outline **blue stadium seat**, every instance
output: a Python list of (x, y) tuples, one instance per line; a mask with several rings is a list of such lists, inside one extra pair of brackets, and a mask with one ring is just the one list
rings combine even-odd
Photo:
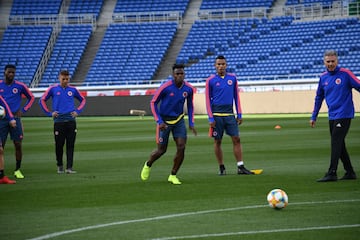
[(177, 22), (161, 22), (157, 23), (112, 24), (108, 27), (98, 52), (87, 76), (85, 82), (90, 85), (94, 79), (91, 75), (100, 75), (105, 71), (114, 73), (115, 78), (108, 79), (108, 85), (119, 84), (128, 84), (129, 80), (134, 81), (145, 82), (153, 78), (173, 38), (177, 28)]
[(16, 78), (28, 85), (31, 83), (37, 70), (39, 64), (45, 50), (48, 44), (49, 39), (53, 29), (51, 26), (8, 26), (5, 31), (1, 42), (0, 61), (1, 65), (3, 66), (7, 64), (15, 64), (17, 67)]
[[(82, 56), (86, 48), (88, 42), (92, 33), (92, 26), (89, 24), (82, 24), (80, 25), (63, 25), (56, 42), (52, 53), (41, 80), (39, 86), (47, 86), (56, 82), (58, 82), (57, 76), (61, 69), (68, 69), (72, 76), (75, 72)], [(76, 38), (72, 37), (76, 34)]]
[(178, 11), (183, 15), (188, 6), (189, 2), (189, 0), (179, 0), (175, 1), (171, 0), (155, 0), (151, 1), (135, 0), (130, 1), (126, 0), (118, 0), (115, 7), (114, 12), (115, 13), (121, 13), (126, 12), (124, 13), (133, 12), (145, 12), (168, 11)]
[(63, 0), (30, 0), (32, 1), (26, 0), (13, 0), (12, 7), (10, 12), (10, 16), (19, 15), (32, 15), (53, 14), (59, 14), (59, 11), (61, 7), (62, 1)]
[[(332, 47), (339, 52), (340, 64), (342, 58), (359, 53), (359, 44), (360, 38), (356, 37), (360, 31), (360, 24), (356, 18), (346, 19), (327, 20), (307, 22), (293, 22), (293, 17), (278, 17), (266, 21), (250, 19), (242, 20), (239, 28), (234, 20), (203, 20), (195, 22), (177, 58), (177, 62), (191, 65), (187, 68), (187, 78), (206, 78), (214, 69), (207, 70), (204, 66), (209, 63), (208, 59), (213, 60), (216, 55), (222, 54), (227, 57), (229, 71), (235, 72), (239, 76), (261, 75), (318, 74), (319, 69), (323, 70), (322, 54), (328, 47), (328, 42), (332, 43)], [(356, 66), (351, 70), (359, 72), (360, 66)], [(207, 39), (201, 37), (205, 32)], [(220, 32), (226, 32), (226, 34), (217, 34)], [(302, 65), (298, 65), (300, 58)], [(211, 67), (213, 62), (209, 62)]]

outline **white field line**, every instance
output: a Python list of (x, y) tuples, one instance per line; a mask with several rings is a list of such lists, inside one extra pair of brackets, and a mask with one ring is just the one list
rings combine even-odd
[(262, 230), (256, 231), (234, 232), (223, 233), (203, 234), (197, 235), (179, 236), (167, 237), (150, 239), (153, 240), (165, 240), (186, 239), (194, 239), (212, 237), (237, 236), (235, 235), (249, 235), (258, 234), (271, 233), (292, 232), (306, 231), (319, 230), (333, 229), (346, 228), (353, 228), (360, 227), (360, 224), (355, 224), (351, 225), (346, 225), (324, 226), (310, 227), (302, 228), (298, 228), (278, 229)]
[[(268, 207), (268, 205), (255, 205), (251, 206), (246, 206), (230, 208), (199, 211), (190, 212), (174, 214), (160, 216), (147, 218), (138, 219), (121, 221), (113, 222), (104, 224), (100, 224), (77, 228), (64, 231), (56, 232), (52, 233), (29, 239), (27, 240), (41, 240), (48, 239), (68, 234), (101, 228), (109, 227), (111, 226), (128, 224), (133, 223), (146, 222), (174, 218), (189, 216), (194, 215), (206, 214), (219, 212), (230, 211), (234, 211), (246, 209), (252, 209), (259, 208)], [(302, 205), (325, 204), (339, 203), (354, 202), (359, 202), (360, 199), (352, 199), (348, 200), (339, 200), (319, 201), (307, 202), (289, 203), (289, 205)], [(161, 240), (174, 239), (197, 238), (193, 236), (178, 236), (180, 237), (161, 238)], [(319, 226), (324, 229), (332, 227), (335, 228), (341, 228), (341, 226)], [(342, 225), (342, 228), (347, 227), (359, 227), (360, 225)], [(247, 232), (246, 234), (256, 233), (261, 233), (261, 230), (256, 232)], [(262, 230), (267, 232), (272, 231), (276, 232), (276, 230)], [(284, 231), (287, 229), (281, 229), (277, 231)], [(295, 230), (289, 229), (287, 231), (297, 231)], [(204, 235), (197, 235), (200, 236), (206, 236)], [(232, 232), (227, 234), (233, 234)], [(311, 230), (310, 228), (306, 230)], [(296, 230), (299, 231), (303, 231), (301, 230)], [(314, 227), (317, 229), (318, 227)]]

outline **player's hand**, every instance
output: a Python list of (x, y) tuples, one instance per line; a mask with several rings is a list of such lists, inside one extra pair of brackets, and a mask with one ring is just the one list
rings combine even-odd
[(315, 127), (316, 123), (316, 121), (312, 120), (310, 120), (310, 125), (313, 129)]
[(196, 137), (197, 136), (197, 132), (195, 128), (192, 126), (193, 127), (189, 127), (189, 128), (193, 133)]
[(168, 124), (162, 123), (159, 125), (159, 129), (162, 131), (166, 130), (168, 126), (166, 125)]
[(241, 125), (243, 121), (242, 118), (237, 118), (236, 120), (239, 126), (240, 125)]
[(211, 128), (215, 128), (216, 124), (216, 122), (214, 121), (212, 122), (209, 123), (209, 124)]
[(72, 111), (74, 112), (71, 112), (71, 116), (74, 118), (75, 118), (79, 115), (78, 114), (76, 111)]
[(11, 120), (9, 123), (9, 125), (13, 128), (17, 127), (16, 126), (16, 120)]
[(54, 111), (53, 113), (52, 111), (52, 116), (53, 118), (57, 118), (59, 115), (60, 114), (56, 111)]

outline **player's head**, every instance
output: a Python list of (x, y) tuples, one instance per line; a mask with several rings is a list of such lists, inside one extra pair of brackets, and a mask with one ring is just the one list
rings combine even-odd
[(220, 55), (216, 57), (215, 62), (215, 66), (217, 74), (221, 76), (224, 76), (226, 73), (227, 64), (226, 59), (223, 55)]
[(176, 82), (178, 83), (183, 81), (185, 77), (185, 73), (184, 66), (183, 64), (174, 64), (172, 68), (173, 72), (173, 74), (172, 74), (175, 81)]
[(324, 53), (324, 64), (328, 71), (334, 71), (338, 64), (338, 55), (336, 51), (334, 50), (326, 50)]
[(5, 80), (6, 79), (8, 81), (12, 81), (14, 79), (16, 70), (16, 66), (12, 64), (7, 64), (4, 69)]
[(66, 87), (68, 84), (70, 80), (70, 74), (68, 70), (61, 70), (59, 74), (59, 78), (60, 84), (62, 87)]

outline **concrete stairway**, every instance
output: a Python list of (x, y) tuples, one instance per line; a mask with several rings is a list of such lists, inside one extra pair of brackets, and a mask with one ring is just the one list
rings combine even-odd
[(170, 46), (165, 56), (163, 61), (158, 70), (156, 75), (154, 77), (155, 80), (161, 80), (165, 79), (172, 74), (172, 66), (176, 61), (176, 59), (190, 30), (192, 25), (196, 19), (202, 0), (191, 0), (185, 13), (183, 20), (183, 25), (178, 30), (171, 45)]

